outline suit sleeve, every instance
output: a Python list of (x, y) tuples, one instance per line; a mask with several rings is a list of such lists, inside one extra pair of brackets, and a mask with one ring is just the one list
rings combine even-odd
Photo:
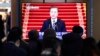
[(63, 20), (62, 22), (62, 32), (66, 32), (66, 26)]
[(44, 22), (41, 29), (39, 30), (42, 32), (44, 32), (46, 27), (45, 23), (46, 24), (45, 20)]

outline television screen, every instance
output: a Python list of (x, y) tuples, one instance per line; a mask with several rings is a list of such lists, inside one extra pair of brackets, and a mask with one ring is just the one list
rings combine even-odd
[(44, 23), (44, 21), (50, 19), (50, 9), (53, 5), (54, 6), (58, 8), (58, 17), (57, 18), (61, 20), (65, 23), (65, 29), (67, 32), (71, 32), (72, 31), (72, 27), (76, 25), (78, 25), (82, 26), (84, 30), (84, 34), (86, 35), (86, 21), (87, 23), (86, 19), (87, 21), (86, 16), (86, 3), (22, 3), (22, 23), (23, 35), (23, 39), (27, 39), (27, 35), (30, 30), (35, 29), (39, 31), (39, 33)]

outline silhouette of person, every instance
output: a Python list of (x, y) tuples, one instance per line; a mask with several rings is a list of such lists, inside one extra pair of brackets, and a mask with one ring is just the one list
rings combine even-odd
[(62, 56), (80, 56), (81, 54), (82, 47), (83, 43), (83, 41), (81, 37), (83, 33), (83, 28), (79, 26), (74, 26), (71, 33), (66, 34), (62, 36), (63, 40), (62, 40), (61, 53)]

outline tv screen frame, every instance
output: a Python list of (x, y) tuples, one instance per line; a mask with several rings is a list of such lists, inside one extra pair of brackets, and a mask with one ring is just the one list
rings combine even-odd
[[(77, 11), (80, 12), (81, 10), (79, 10), (83, 8), (82, 6), (84, 5), (85, 7), (84, 7), (84, 10), (85, 10), (85, 18), (86, 18), (86, 3), (76, 3)], [(57, 4), (58, 6), (62, 4), (64, 5), (64, 4), (67, 4), (70, 5), (71, 3), (33, 3), (33, 4), (36, 4), (39, 5), (39, 4), (44, 4), (44, 5), (46, 4), (48, 5), (51, 4), (51, 6), (50, 6), (51, 7), (51, 6), (55, 6)], [(85, 25), (86, 27), (84, 28), (84, 25), (80, 24), (80, 26), (82, 26), (84, 30), (85, 29), (86, 31), (84, 31), (85, 34), (84, 36), (87, 36), (87, 19), (85, 20)], [(79, 16), (79, 15), (83, 15), (81, 13), (77, 13), (79, 17), (79, 18), (82, 18), (82, 16)], [(26, 38), (24, 38), (25, 37), (23, 33), (23, 39), (29, 39), (26, 37)], [(30, 3), (27, 3), (27, 6), (30, 6)], [(35, 9), (40, 9), (38, 7), (34, 7)], [(23, 21), (22, 17), (21, 17), (21, 22)], [(28, 7), (28, 11), (29, 9), (32, 8), (31, 6), (30, 8)], [(21, 10), (22, 15), (21, 16), (23, 15), (23, 13), (22, 10)], [(25, 31), (23, 30), (23, 25), (22, 25), (22, 30)], [(80, 23), (82, 23), (82, 21), (80, 20)], [(21, 4), (22, 6), (24, 3)], [(72, 4), (75, 4), (75, 3), (72, 3)], [(21, 9), (23, 9), (22, 7)], [(74, 14), (74, 12), (72, 12)], [(62, 39), (61, 37), (60, 39)], [(23, 24), (23, 23), (20, 23)], [(66, 31), (69, 32), (69, 31)], [(70, 6), (69, 7), (70, 8)], [(63, 8), (65, 8), (63, 7)], [(32, 4), (32, 3), (31, 4)], [(71, 21), (71, 20), (70, 20)], [(77, 24), (76, 24), (77, 25)], [(71, 32), (71, 31), (70, 31)], [(28, 32), (27, 32), (28, 33)], [(40, 34), (41, 34), (41, 33)]]

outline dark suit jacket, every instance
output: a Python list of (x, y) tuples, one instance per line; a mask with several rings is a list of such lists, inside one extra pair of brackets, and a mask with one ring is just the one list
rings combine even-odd
[[(64, 21), (63, 21), (59, 19), (57, 19), (55, 30), (57, 32), (66, 32), (66, 29)], [(43, 32), (47, 29), (50, 28), (52, 28), (51, 19), (47, 19), (49, 20), (44, 21), (43, 25), (40, 31)]]

